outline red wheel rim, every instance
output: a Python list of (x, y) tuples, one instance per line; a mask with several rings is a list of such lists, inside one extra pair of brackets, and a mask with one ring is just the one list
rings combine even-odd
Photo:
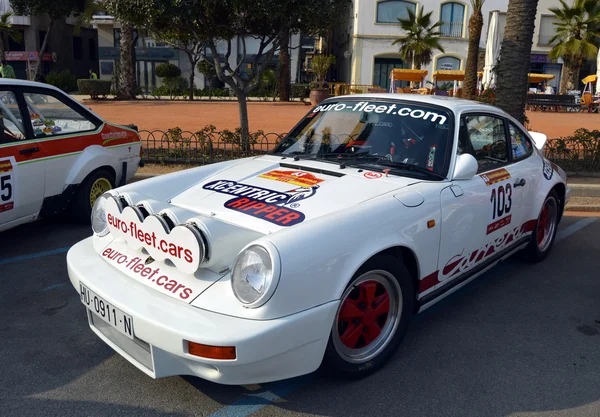
[(344, 300), (338, 314), (338, 331), (340, 340), (348, 349), (361, 349), (368, 346), (379, 337), (387, 322), (390, 309), (389, 295), (386, 287), (377, 281), (370, 280), (359, 283), (348, 295)]

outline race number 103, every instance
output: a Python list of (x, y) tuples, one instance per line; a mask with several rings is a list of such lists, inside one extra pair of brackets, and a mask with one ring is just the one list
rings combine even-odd
[(510, 213), (512, 206), (512, 187), (510, 183), (504, 184), (506, 185), (501, 185), (497, 188), (492, 189), (490, 200), (491, 206), (491, 219), (492, 221), (505, 215)]

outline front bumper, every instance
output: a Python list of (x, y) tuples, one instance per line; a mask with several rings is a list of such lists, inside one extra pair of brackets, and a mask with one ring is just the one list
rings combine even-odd
[[(236, 385), (267, 382), (289, 378), (313, 372), (321, 365), (338, 302), (332, 302), (288, 316), (272, 320), (252, 320), (223, 315), (198, 308), (166, 296), (126, 276), (106, 263), (94, 250), (91, 237), (74, 245), (67, 254), (68, 274), (72, 284), (79, 293), (79, 281), (113, 305), (133, 317), (133, 327), (136, 339), (132, 340), (106, 324), (86, 309), (91, 329), (106, 343), (139, 369), (154, 378), (176, 375), (192, 375), (218, 383)], [(216, 346), (236, 346), (237, 356), (235, 360), (214, 360), (190, 355), (187, 351), (187, 341)]]

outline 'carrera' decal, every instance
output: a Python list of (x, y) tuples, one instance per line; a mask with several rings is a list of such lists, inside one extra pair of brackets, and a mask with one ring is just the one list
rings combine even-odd
[(483, 174), (480, 174), (480, 176), (484, 181), (487, 187), (497, 183), (511, 178), (510, 174), (505, 168), (500, 168), (500, 169)]
[(205, 184), (203, 188), (236, 197), (224, 203), (224, 207), (236, 211), (273, 223), (280, 226), (291, 226), (300, 223), (305, 219), (305, 215), (294, 209), (299, 206), (299, 202), (315, 195), (319, 185), (314, 185), (308, 188), (302, 186), (298, 188), (283, 192), (248, 185), (227, 180), (217, 180)]
[(506, 233), (501, 237), (494, 240), (475, 250), (468, 256), (461, 253), (451, 258), (447, 263), (442, 270), (435, 271), (419, 280), (419, 293), (423, 293), (431, 289), (442, 282), (446, 281), (478, 264), (486, 258), (506, 248), (510, 243), (514, 243), (524, 235), (533, 231), (538, 220), (530, 220)]
[(271, 180), (283, 182), (302, 187), (308, 188), (312, 186), (317, 185), (325, 180), (321, 179), (310, 173), (301, 171), (294, 171), (274, 170), (269, 172), (259, 175), (259, 178), (263, 178)]

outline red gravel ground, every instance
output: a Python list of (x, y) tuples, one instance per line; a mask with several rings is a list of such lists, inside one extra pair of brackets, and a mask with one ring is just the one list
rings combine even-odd
[[(140, 130), (165, 130), (175, 127), (194, 132), (209, 124), (216, 126), (217, 130), (228, 129), (233, 130), (239, 126), (238, 106), (236, 102), (208, 102), (162, 101), (154, 100), (131, 102), (97, 101), (83, 100), (84, 104), (109, 121), (124, 124), (132, 123), (137, 125)], [(285, 103), (251, 102), (248, 106), (251, 131), (262, 130), (266, 133), (284, 133), (291, 129), (312, 107), (299, 103)], [(542, 132), (550, 138), (554, 138), (571, 135), (577, 128), (600, 129), (600, 113), (528, 112), (527, 116), (530, 120), (530, 129)]]

